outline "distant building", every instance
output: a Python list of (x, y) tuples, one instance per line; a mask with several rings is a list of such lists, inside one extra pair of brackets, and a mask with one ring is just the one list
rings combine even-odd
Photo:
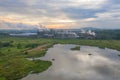
[(11, 36), (37, 36), (37, 33), (20, 33), (18, 34), (8, 34)]
[(83, 30), (83, 29), (79, 32), (78, 36), (79, 34), (79, 38), (86, 39), (94, 39), (96, 37), (96, 33), (94, 31), (88, 30)]
[(63, 38), (61, 39), (70, 38), (78, 38), (79, 37), (76, 33), (67, 31), (68, 30), (60, 30), (55, 33), (55, 38)]
[(67, 39), (73, 39), (77, 38), (82, 39), (94, 39), (96, 37), (96, 33), (94, 31), (81, 29), (49, 29), (47, 28), (43, 25), (39, 25), (38, 30), (37, 29), (36, 33), (28, 32), (22, 32), (15, 34), (8, 34), (11, 36), (35, 36), (39, 38), (52, 38)]

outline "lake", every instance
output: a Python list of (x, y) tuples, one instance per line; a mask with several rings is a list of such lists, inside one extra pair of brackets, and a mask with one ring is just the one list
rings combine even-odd
[(120, 55), (120, 52), (116, 50), (108, 49), (109, 48), (102, 49), (97, 47), (85, 46), (81, 46), (80, 50), (78, 51), (73, 51), (70, 49), (76, 46), (76, 45), (69, 44), (65, 45), (61, 44), (56, 44), (58, 45), (55, 45), (47, 51), (47, 53), (44, 57), (38, 58), (37, 59), (47, 60), (52, 61), (53, 64), (52, 65), (49, 69), (41, 73), (37, 74), (30, 74), (21, 80), (120, 80), (120, 56), (117, 55)]

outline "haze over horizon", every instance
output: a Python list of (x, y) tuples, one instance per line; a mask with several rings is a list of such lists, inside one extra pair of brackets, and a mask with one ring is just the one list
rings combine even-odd
[(0, 29), (14, 29), (29, 28), (27, 29), (35, 28), (39, 26), (39, 24), (43, 24), (44, 25), (48, 28), (74, 28), (91, 27), (109, 29), (120, 29), (120, 0), (0, 0)]

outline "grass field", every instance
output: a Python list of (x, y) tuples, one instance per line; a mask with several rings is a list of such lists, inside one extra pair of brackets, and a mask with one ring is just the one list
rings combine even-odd
[[(120, 51), (120, 41), (114, 40), (87, 40), (71, 39), (51, 39), (33, 38), (27, 38), (9, 37), (4, 37), (0, 38), (0, 80), (16, 80), (24, 77), (31, 73), (38, 73), (43, 71), (49, 68), (52, 64), (50, 61), (34, 60), (34, 58), (39, 57), (44, 56), (47, 50), (55, 44), (73, 44), (84, 45), (93, 46), (97, 46), (101, 48), (105, 48), (105, 47), (118, 50)], [(33, 58), (31, 61), (25, 58)], [(76, 47), (76, 49), (80, 49), (80, 45), (79, 47)]]

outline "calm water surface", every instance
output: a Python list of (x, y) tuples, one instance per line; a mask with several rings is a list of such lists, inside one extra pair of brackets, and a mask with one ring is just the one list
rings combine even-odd
[[(31, 74), (21, 80), (120, 80), (120, 57), (118, 56), (120, 53), (120, 52), (116, 51), (117, 50), (107, 49), (102, 49), (95, 47), (85, 46), (81, 46), (81, 50), (79, 51), (72, 51), (69, 49), (75, 47), (75, 45), (66, 45), (56, 44), (58, 45), (54, 45), (54, 47), (49, 49), (47, 52), (46, 56), (45, 56), (39, 59), (52, 61), (53, 65), (47, 70), (41, 73), (37, 74)], [(54, 59), (54, 61), (51, 60)]]

